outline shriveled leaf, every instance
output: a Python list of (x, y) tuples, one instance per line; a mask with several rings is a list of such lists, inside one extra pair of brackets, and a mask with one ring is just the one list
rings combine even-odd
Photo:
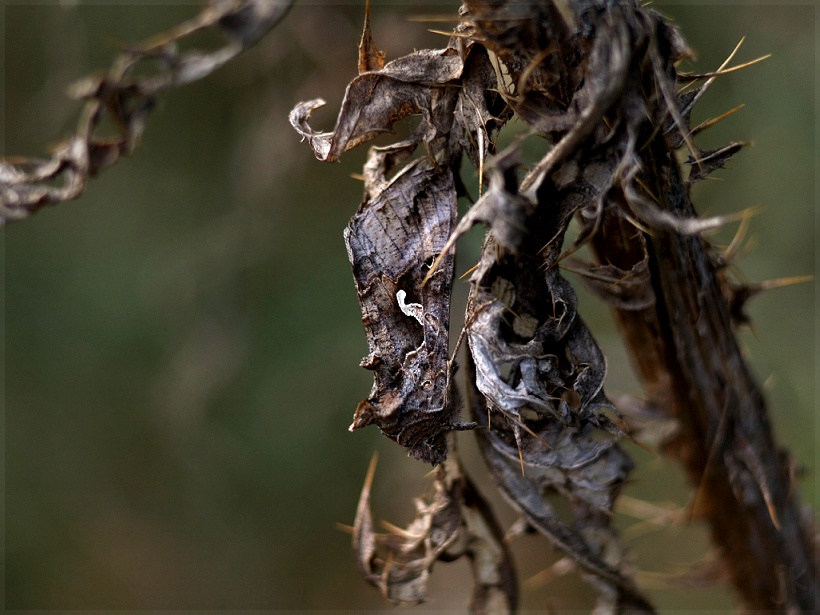
[(500, 527), (491, 510), (457, 462), (451, 459), (436, 468), (433, 483), (425, 496), (416, 500), (416, 516), (406, 529), (392, 527), (392, 533), (376, 533), (373, 528), (369, 499), (372, 470), (368, 474), (357, 509), (353, 541), (359, 567), (365, 579), (380, 590), (383, 596), (394, 604), (419, 604), (427, 600), (430, 574), (437, 561), (452, 561), (466, 556), (470, 560), (474, 581), (471, 603), (471, 613), (513, 613), (517, 605), (517, 589), (515, 572)]
[(625, 310), (637, 310), (646, 309), (654, 303), (655, 299), (651, 284), (650, 273), (648, 269), (648, 254), (645, 253), (644, 259), (636, 264), (627, 271), (622, 270), (613, 265), (596, 265), (573, 259), (569, 261), (565, 268), (579, 275), (585, 286), (611, 306)]
[(383, 69), (358, 75), (348, 86), (333, 132), (316, 132), (308, 123), (311, 113), (325, 102), (320, 99), (300, 103), (291, 111), (290, 122), (300, 135), (308, 140), (318, 160), (329, 162), (336, 161), (345, 152), (390, 130), (397, 121), (409, 115), (421, 115), (422, 119), (417, 132), (417, 139), (429, 144), (438, 136), (449, 132), (453, 118), (453, 108), (457, 92), (454, 82), (459, 78), (463, 69), (463, 61), (456, 49), (448, 48), (441, 50), (423, 50), (397, 59), (386, 64)]
[(446, 257), (430, 280), (422, 285), (431, 264), (440, 253), (455, 225), (456, 205), (452, 172), (446, 167), (432, 167), (425, 161), (418, 161), (402, 171), (381, 191), (366, 199), (346, 229), (345, 239), (352, 266), (370, 350), (361, 366), (374, 371), (374, 384), (369, 397), (357, 407), (351, 430), (375, 424), (389, 437), (408, 449), (412, 456), (436, 464), (442, 462), (447, 453), (446, 436), (447, 431), (468, 427), (458, 422), (459, 406), (453, 397), (448, 342), (449, 307), (453, 273), (453, 256)]

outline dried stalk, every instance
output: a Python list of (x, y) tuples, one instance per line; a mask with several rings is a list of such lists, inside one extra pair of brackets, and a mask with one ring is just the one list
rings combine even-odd
[[(183, 86), (207, 76), (255, 44), (285, 16), (292, 2), (264, 0), (211, 0), (197, 16), (165, 32), (133, 46), (119, 55), (105, 75), (87, 77), (70, 87), (71, 97), (86, 100), (75, 135), (55, 147), (49, 159), (0, 159), (0, 225), (27, 217), (42, 207), (78, 198), (85, 190), (88, 180), (133, 152), (139, 143), (151, 111), (155, 108), (158, 95), (168, 89)], [(211, 51), (191, 50), (179, 52), (178, 46), (200, 30), (217, 30), (225, 40), (225, 44)], [(98, 128), (107, 116), (119, 133), (113, 137), (100, 137)], [(145, 75), (133, 76), (138, 66), (142, 69), (151, 66)]]
[[(727, 284), (721, 262), (700, 234), (711, 222), (698, 219), (689, 198), (689, 186), (725, 163), (744, 144), (736, 143), (705, 153), (694, 145), (688, 120), (692, 106), (713, 80), (714, 74), (697, 90), (678, 96), (679, 85), (692, 79), (678, 76), (674, 63), (688, 53), (681, 37), (655, 14), (628, 3), (590, 8), (590, 3), (570, 1), (532, 6), (525, 16), (514, 3), (467, 2), (484, 42), (506, 63), (514, 82), (525, 80), (529, 86), (511, 106), (534, 126), (545, 126), (556, 144), (531, 175), (533, 187), (550, 175), (568, 174), (559, 166), (565, 150), (574, 150), (578, 170), (559, 188), (565, 191), (579, 176), (592, 182), (594, 198), (584, 205), (585, 227), (580, 239), (590, 238), (601, 264), (595, 273), (610, 279), (596, 285), (612, 305), (652, 407), (678, 419), (681, 429), (668, 448), (686, 467), (695, 492), (692, 512), (708, 521), (733, 582), (748, 608), (806, 610), (813, 609), (818, 588), (810, 531), (799, 504), (787, 453), (775, 445), (764, 399), (751, 376), (734, 335), (732, 313), (739, 314), (736, 297), (750, 294)], [(690, 152), (688, 179), (679, 168), (674, 151), (684, 145)], [(577, 122), (568, 130), (549, 117), (551, 113), (565, 116), (577, 109)], [(550, 40), (555, 47), (548, 59), (540, 58), (540, 41)], [(600, 88), (587, 103), (583, 91), (598, 81)], [(596, 52), (609, 59), (596, 65)], [(573, 33), (594, 32), (589, 38)]]
[[(633, 464), (617, 443), (625, 434), (619, 414), (605, 395), (606, 359), (577, 312), (574, 292), (556, 265), (585, 242), (591, 243), (599, 264), (572, 264), (612, 307), (646, 392), (648, 407), (680, 425), (665, 449), (684, 463), (693, 486), (692, 514), (708, 520), (728, 573), (747, 608), (811, 611), (818, 588), (809, 521), (803, 519), (787, 453), (775, 445), (764, 399), (743, 359), (732, 326), (744, 320), (743, 303), (757, 288), (731, 286), (724, 262), (701, 235), (731, 218), (699, 219), (689, 198), (689, 187), (722, 165), (746, 144), (735, 142), (711, 151), (701, 151), (692, 138), (714, 122), (690, 127), (691, 109), (716, 77), (740, 67), (698, 76), (680, 76), (675, 64), (689, 53), (680, 33), (659, 15), (631, 1), (557, 0), (534, 3), (467, 1), (446, 49), (424, 50), (388, 62), (375, 43), (366, 17), (356, 78), (350, 83), (333, 132), (314, 131), (307, 122), (321, 99), (298, 104), (290, 120), (320, 160), (329, 161), (387, 131), (403, 116), (421, 115), (417, 131), (406, 141), (371, 150), (365, 169), (365, 195), (345, 234), (371, 352), (361, 364), (375, 373), (371, 394), (357, 408), (351, 430), (374, 424), (416, 458), (438, 465), (430, 494), (417, 503), (417, 518), (408, 529), (376, 534), (369, 506), (370, 471), (356, 516), (354, 543), (362, 575), (394, 603), (425, 601), (429, 576), (435, 563), (468, 556), (475, 576), (472, 612), (513, 612), (518, 599), (514, 568), (493, 513), (463, 471), (447, 437), (451, 431), (476, 428), (480, 449), (498, 486), (527, 523), (570, 556), (582, 577), (595, 589), (600, 612), (654, 612), (636, 584), (630, 558), (610, 524), (610, 512)], [(50, 160), (0, 161), (0, 223), (22, 218), (43, 206), (79, 197), (88, 179), (135, 149), (159, 92), (202, 78), (252, 45), (282, 18), (289, 5), (257, 0), (212, 0), (199, 16), (120, 55), (106, 76), (90, 78), (74, 87), (74, 95), (88, 100), (76, 135), (55, 150)], [(447, 338), (455, 241), (477, 222), (490, 228), (474, 272), (462, 335), (467, 339), (468, 406), (475, 423), (462, 423)], [(515, 148), (489, 160), (497, 130), (514, 114), (553, 147), (524, 175)], [(456, 222), (456, 198), (466, 194), (458, 172), (464, 155), (487, 177), (487, 190), (460, 222)], [(179, 52), (175, 44), (203, 28), (218, 28), (229, 41), (212, 52)], [(573, 523), (559, 520), (547, 497), (556, 493), (568, 500)], [(580, 220), (582, 232), (568, 252), (561, 249), (571, 219)], [(105, 113), (119, 130), (113, 140), (94, 136)], [(132, 78), (135, 65), (154, 60), (156, 72)], [(678, 165), (676, 150), (689, 151), (688, 173)], [(703, 85), (684, 93), (680, 86), (693, 82)]]

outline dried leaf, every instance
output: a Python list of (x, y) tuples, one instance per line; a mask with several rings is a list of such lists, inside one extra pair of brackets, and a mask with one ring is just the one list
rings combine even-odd
[[(351, 430), (375, 424), (389, 437), (408, 449), (413, 457), (435, 464), (442, 462), (447, 453), (446, 432), (469, 427), (458, 422), (459, 406), (453, 394), (451, 378), (453, 367), (449, 361), (448, 333), (450, 298), (453, 275), (453, 256), (447, 257), (426, 285), (421, 285), (429, 267), (440, 253), (455, 225), (456, 205), (452, 172), (446, 167), (432, 167), (425, 161), (417, 161), (396, 176), (384, 189), (365, 200), (345, 231), (345, 239), (354, 274), (370, 350), (361, 365), (374, 371), (374, 385), (369, 397), (358, 405)], [(416, 310), (409, 309), (406, 297)]]
[(395, 122), (409, 115), (418, 114), (422, 116), (416, 139), (429, 144), (438, 136), (449, 132), (453, 118), (453, 108), (458, 90), (453, 86), (462, 73), (463, 61), (456, 49), (449, 48), (441, 50), (422, 50), (387, 63), (382, 70), (360, 74), (348, 85), (334, 132), (317, 132), (309, 126), (308, 121), (312, 112), (326, 103), (320, 99), (300, 103), (291, 111), (290, 122), (300, 135), (307, 139), (318, 160), (329, 162), (336, 161), (345, 152), (390, 130)]
[[(482, 160), (489, 148), (491, 131), (501, 125), (489, 109), (498, 107), (498, 97), (484, 93), (493, 75), (486, 51), (476, 45), (460, 46), (437, 51), (423, 50), (392, 61), (379, 70), (360, 74), (348, 87), (333, 133), (316, 132), (307, 124), (312, 111), (324, 102), (319, 100), (300, 103), (291, 111), (290, 122), (308, 142), (319, 160), (335, 161), (342, 153), (390, 129), (395, 122), (409, 114), (421, 114), (420, 126), (410, 139), (385, 147), (371, 149), (365, 169), (365, 200), (346, 231), (348, 252), (354, 272), (371, 353), (361, 364), (375, 372), (374, 386), (368, 399), (358, 404), (351, 430), (375, 423), (386, 435), (408, 448), (412, 456), (435, 464), (443, 462), (447, 453), (446, 432), (473, 426), (457, 422), (459, 409), (451, 384), (452, 365), (448, 359), (448, 320), (454, 256), (442, 248), (453, 233), (456, 216), (456, 184), (451, 168), (456, 168), (463, 149), (472, 147), (473, 156)], [(407, 163), (388, 181), (388, 172), (409, 158), (418, 143), (424, 143), (428, 160)], [(481, 144), (477, 151), (472, 139)]]
[(651, 283), (650, 273), (648, 269), (648, 255), (645, 251), (644, 259), (635, 264), (629, 271), (625, 271), (613, 265), (596, 265), (573, 259), (562, 267), (579, 275), (585, 286), (612, 307), (625, 310), (639, 310), (646, 309), (655, 303), (655, 298)]
[(470, 609), (472, 613), (513, 613), (517, 605), (517, 589), (515, 573), (500, 527), (487, 504), (455, 460), (450, 460), (436, 468), (434, 482), (424, 498), (416, 500), (416, 516), (406, 529), (394, 528), (390, 534), (376, 533), (373, 529), (369, 500), (373, 463), (362, 491), (354, 524), (353, 542), (359, 567), (365, 579), (380, 590), (383, 596), (395, 604), (417, 604), (426, 601), (430, 572), (437, 561), (452, 561), (465, 556), (470, 559), (474, 580), (474, 587)]

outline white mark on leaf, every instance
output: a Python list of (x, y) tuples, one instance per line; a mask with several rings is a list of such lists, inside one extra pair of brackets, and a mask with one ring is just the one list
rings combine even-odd
[(423, 308), (421, 304), (417, 303), (406, 303), (406, 299), (407, 293), (403, 290), (399, 290), (396, 294), (399, 307), (404, 314), (414, 318), (424, 327), (423, 316)]

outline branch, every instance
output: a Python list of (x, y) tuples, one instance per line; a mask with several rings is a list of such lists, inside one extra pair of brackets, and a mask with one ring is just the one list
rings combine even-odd
[[(565, 0), (556, 3), (466, 2), (478, 33), (475, 37), (497, 54), (518, 87), (509, 97), (510, 105), (534, 130), (550, 138), (554, 145), (521, 184), (543, 206), (560, 213), (573, 198), (583, 228), (571, 252), (590, 239), (600, 262), (598, 271), (612, 278), (610, 300), (651, 405), (676, 418), (682, 427), (670, 449), (684, 464), (695, 492), (694, 512), (708, 521), (734, 584), (749, 608), (762, 609), (812, 610), (818, 590), (810, 527), (804, 521), (787, 454), (775, 444), (766, 403), (744, 359), (732, 328), (732, 297), (739, 293), (724, 281), (720, 261), (701, 234), (727, 219), (699, 220), (690, 200), (689, 187), (722, 165), (745, 144), (735, 142), (707, 153), (696, 146), (689, 120), (692, 106), (716, 77), (735, 70), (724, 67), (699, 79), (707, 79), (700, 88), (678, 95), (681, 86), (692, 79), (676, 73), (676, 61), (691, 55), (680, 33), (658, 14), (630, 2)], [(677, 162), (676, 149), (688, 149), (690, 170), (686, 180)], [(547, 252), (561, 249), (561, 234), (544, 246)], [(541, 41), (550, 41), (549, 54), (543, 51)], [(630, 280), (629, 288), (620, 287), (620, 280)]]
[[(202, 79), (255, 44), (286, 15), (293, 1), (274, 2), (267, 0), (210, 0), (207, 6), (195, 17), (136, 45), (118, 55), (105, 75), (88, 77), (74, 84), (68, 93), (71, 97), (87, 100), (78, 123), (76, 134), (54, 148), (49, 159), (9, 158), (0, 161), (0, 225), (27, 217), (42, 207), (77, 198), (84, 192), (88, 180), (135, 149), (145, 129), (148, 116), (156, 105), (158, 95), (163, 91)], [(178, 47), (196, 33), (208, 29), (216, 30), (226, 39), (224, 45), (211, 51), (191, 50), (181, 52)], [(107, 114), (117, 131), (115, 138), (97, 136), (97, 129)], [(138, 65), (145, 74), (133, 76)]]

